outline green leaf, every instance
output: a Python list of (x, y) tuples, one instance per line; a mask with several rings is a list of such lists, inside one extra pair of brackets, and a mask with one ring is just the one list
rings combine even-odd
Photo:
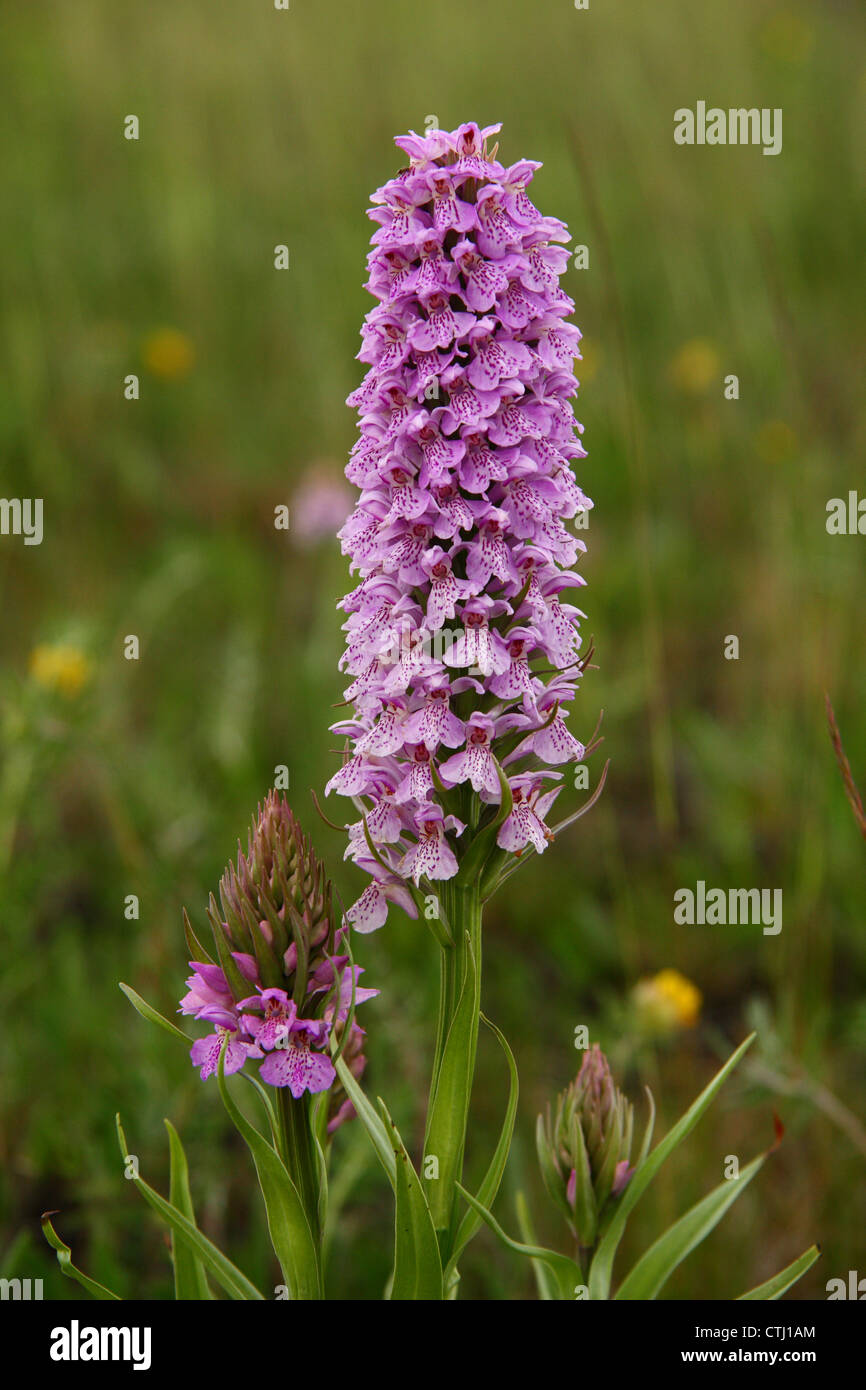
[(589, 1275), (590, 1299), (606, 1300), (609, 1294), (613, 1263), (628, 1217), (639, 1199), (666, 1159), (695, 1126), (755, 1038), (753, 1032), (741, 1044), (677, 1123), (637, 1167), (622, 1195), (616, 1201), (611, 1219), (606, 1225), (593, 1259)]
[(123, 982), (119, 982), (119, 987), (139, 1014), (148, 1021), (157, 1024), (170, 1034), (179, 1039), (189, 1048), (192, 1041), (177, 1027), (152, 1007), (134, 990)]
[(285, 981), (280, 963), (266, 938), (252, 909), (246, 899), (242, 897), (241, 902), (242, 920), (251, 941), (258, 969), (259, 979), (266, 988), (279, 987)]
[[(342, 1057), (337, 1057), (334, 1064), (340, 1081), (370, 1139), (377, 1156), (385, 1171), (392, 1188), (396, 1191), (396, 1166), (393, 1149), (386, 1129), (380, 1118), (353, 1076)], [(336, 1053), (337, 1044), (332, 1032), (331, 1040), (332, 1054)]]
[(62, 1241), (55, 1231), (50, 1218), (55, 1213), (47, 1212), (42, 1215), (41, 1223), (44, 1236), (57, 1253), (57, 1260), (63, 1274), (77, 1282), (95, 1298), (104, 1301), (121, 1301), (119, 1296), (86, 1275), (72, 1263), (71, 1248)]
[[(185, 1241), (200, 1257), (208, 1270), (217, 1282), (234, 1300), (263, 1300), (263, 1296), (238, 1268), (181, 1212), (141, 1178), (133, 1176), (132, 1180), (146, 1201), (179, 1237)], [(116, 1123), (121, 1154), (125, 1162), (129, 1153), (119, 1114)]]
[(441, 1301), (443, 1297), (443, 1278), (438, 1242), (424, 1191), (399, 1134), (381, 1097), (378, 1103), (391, 1138), (396, 1171), (395, 1256), (390, 1298), (397, 1301)]
[(250, 985), (241, 973), (232, 953), (232, 949), (227, 939), (216, 907), (215, 900), (211, 893), (211, 904), (208, 909), (208, 916), (211, 927), (220, 967), (225, 975), (230, 991), (236, 1001), (248, 997)]
[(220, 1093), (229, 1116), (246, 1143), (253, 1158), (265, 1205), (271, 1241), (293, 1300), (317, 1300), (322, 1297), (321, 1278), (317, 1253), (310, 1226), (298, 1191), (277, 1151), (243, 1115), (229, 1094), (224, 1075), (225, 1050), (222, 1046), (217, 1077)]
[[(176, 1300), (209, 1300), (211, 1296), (202, 1260), (173, 1232), (172, 1243)], [(169, 1136), (170, 1156), (170, 1185), (169, 1200), (194, 1226), (196, 1222), (189, 1184), (188, 1166), (185, 1153), (178, 1133), (166, 1118), (164, 1122)]]
[(252, 1086), (259, 1096), (264, 1107), (271, 1135), (271, 1141), (279, 1153), (281, 1133), (280, 1127), (272, 1101), (265, 1088), (257, 1078), (243, 1071), (239, 1073), (242, 1080)]
[[(329, 1199), (329, 1184), (328, 1165), (322, 1145), (314, 1128), (312, 1139), (317, 1170), (318, 1192), (317, 1219), (318, 1229), (324, 1232), (327, 1222)], [(327, 1107), (325, 1103), (321, 1108), (327, 1121)], [(310, 1122), (315, 1125), (315, 1120)], [(327, 1093), (324, 1100), (327, 1101)]]
[(557, 1252), (539, 1246), (518, 1242), (509, 1237), (488, 1210), (458, 1182), (457, 1189), (507, 1248), (534, 1260), (539, 1260), (549, 1267), (554, 1278), (560, 1299), (572, 1299), (575, 1287), (583, 1283), (581, 1272), (576, 1262)]
[(597, 1235), (598, 1211), (589, 1159), (581, 1125), (575, 1117), (573, 1128), (573, 1134), (576, 1153), (576, 1169), (575, 1210), (574, 1221), (580, 1244), (589, 1249), (595, 1244)]
[(635, 1167), (639, 1167), (643, 1162), (648, 1154), (653, 1135), (656, 1115), (655, 1103), (650, 1087), (644, 1087), (649, 1105), (649, 1114), (640, 1152)]
[[(533, 1259), (532, 1264), (540, 1301), (556, 1301), (558, 1297), (558, 1288), (548, 1266), (538, 1259)], [(518, 1191), (515, 1197), (515, 1205), (519, 1229), (523, 1242), (529, 1245), (537, 1244), (525, 1195), (522, 1191)]]
[(566, 1198), (566, 1181), (555, 1163), (548, 1144), (544, 1115), (538, 1114), (535, 1133), (536, 1143), (536, 1154), (545, 1190), (566, 1222), (573, 1222), (574, 1214)]
[(192, 926), (188, 914), (184, 908), (183, 913), (184, 931), (186, 942), (192, 960), (203, 963), (214, 964), (213, 958), (203, 945)]
[(764, 1163), (767, 1154), (761, 1154), (744, 1169), (737, 1178), (726, 1179), (671, 1226), (640, 1258), (625, 1279), (615, 1295), (616, 1300), (654, 1300), (669, 1277), (687, 1255), (703, 1241), (742, 1192)]
[(449, 1028), (433, 1096), (429, 1109), (423, 1158), (434, 1157), (438, 1160), (438, 1178), (424, 1180), (434, 1226), (438, 1229), (448, 1228), (452, 1213), (454, 1186), (462, 1167), (466, 1122), (472, 1079), (472, 1052), (478, 1008), (476, 966), (472, 949), (467, 936), (464, 978), (457, 1006)]
[[(509, 1154), (517, 1109), (519, 1086), (516, 1064), (510, 1047), (502, 1032), (482, 1013), (479, 1017), (498, 1039), (505, 1055), (509, 1073), (509, 1094), (505, 1116), (497, 1145), (477, 1195), (479, 1202), (488, 1208), (492, 1206), (498, 1192)], [(446, 1284), (461, 1254), (480, 1226), (481, 1218), (473, 1208), (465, 1213), (459, 1226), (446, 1272)]]
[(820, 1251), (817, 1245), (813, 1245), (796, 1260), (772, 1278), (741, 1295), (737, 1301), (777, 1300), (791, 1287), (795, 1284), (820, 1256)]

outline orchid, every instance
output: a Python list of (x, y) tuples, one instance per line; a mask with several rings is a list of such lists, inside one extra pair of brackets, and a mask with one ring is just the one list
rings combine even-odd
[[(359, 358), (368, 371), (348, 402), (359, 411), (359, 434), (345, 473), (360, 495), (339, 536), (358, 581), (344, 600), (346, 648), (340, 664), (351, 679), (343, 695), (353, 712), (332, 727), (345, 738), (345, 756), (325, 790), (351, 799), (362, 817), (348, 824), (347, 856), (373, 879), (346, 914), (359, 931), (377, 930), (408, 894), (443, 946), (442, 992), (425, 1149), (446, 1171), (426, 1187), (444, 1263), (453, 1255), (456, 1182), (460, 1177), (479, 1023), (482, 903), (528, 851), (543, 853), (556, 832), (544, 820), (562, 788), (560, 766), (584, 761), (594, 745), (573, 735), (566, 721), (590, 652), (580, 646), (581, 611), (570, 598), (585, 582), (576, 567), (585, 544), (566, 523), (585, 520), (592, 503), (573, 477), (572, 464), (586, 456), (571, 403), (579, 384), (572, 370), (581, 334), (568, 320), (575, 304), (559, 285), (568, 263), (566, 226), (538, 211), (526, 190), (541, 165), (525, 159), (506, 167), (490, 143), (501, 127), (466, 124), (453, 131), (397, 138), (409, 164), (372, 195), (368, 290), (377, 302), (365, 319)], [(464, 997), (475, 1002), (459, 1051), (449, 1042)], [(446, 1103), (459, 1119), (439, 1134)]]
[[(525, 191), (540, 165), (524, 160), (506, 168), (488, 145), (500, 127), (470, 125), (396, 139), (410, 164), (373, 195), (370, 215), (376, 224), (367, 287), (378, 302), (366, 318), (359, 357), (369, 371), (348, 400), (360, 413), (360, 433), (346, 472), (361, 494), (340, 535), (360, 583), (342, 600), (348, 644), (341, 664), (353, 679), (345, 693), (355, 713), (335, 726), (349, 741), (346, 760), (325, 789), (353, 798), (364, 810), (365, 836), (353, 831), (348, 852), (369, 873), (374, 862), (400, 878), (454, 879), (478, 834), (461, 835), (465, 824), (480, 833), (516, 791), (525, 806), (525, 772), (585, 758), (587, 750), (565, 723), (586, 658), (580, 659), (580, 611), (567, 596), (585, 583), (574, 566), (585, 546), (564, 524), (593, 506), (572, 476), (571, 461), (585, 457), (570, 403), (579, 386), (572, 369), (581, 333), (566, 321), (574, 306), (558, 282), (568, 263), (565, 224), (540, 214)], [(348, 916), (366, 916), (364, 896)], [(536, 851), (546, 847), (545, 833), (533, 837)], [(387, 818), (379, 814), (383, 798), (391, 798)], [(447, 622), (457, 626), (437, 642)], [(512, 850), (508, 832), (499, 848)], [(508, 762), (507, 787), (499, 781)]]
[[(612, 1292), (616, 1254), (630, 1213), (665, 1160), (701, 1117), (753, 1041), (747, 1037), (685, 1114), (653, 1148), (654, 1102), (638, 1150), (632, 1109), (598, 1043), (588, 1048), (575, 1078), (537, 1121), (540, 1176), (568, 1231), (568, 1253), (536, 1244), (525, 1197), (518, 1198), (521, 1240), (508, 1236), (492, 1212), (506, 1169), (518, 1107), (517, 1063), (505, 1036), (482, 1012), (482, 909), (496, 889), (589, 809), (604, 788), (606, 766), (592, 795), (553, 826), (551, 808), (579, 779), (568, 776), (599, 744), (569, 716), (593, 650), (580, 636), (580, 528), (592, 506), (571, 471), (586, 455), (572, 408), (580, 331), (568, 321), (575, 305), (559, 284), (568, 264), (566, 226), (538, 210), (527, 191), (541, 165), (525, 158), (505, 166), (491, 142), (501, 127), (469, 124), (396, 139), (409, 164), (372, 195), (368, 289), (377, 302), (366, 317), (358, 357), (368, 370), (349, 400), (361, 419), (346, 474), (359, 496), (339, 534), (355, 583), (345, 598), (344, 704), (333, 730), (343, 741), (342, 760), (325, 789), (352, 804), (340, 831), (349, 873), (363, 875), (359, 895), (345, 910), (284, 796), (270, 791), (207, 908), (212, 951), (184, 916), (191, 971), (177, 1012), (209, 1031), (193, 1040), (124, 984), (137, 1012), (183, 1042), (203, 1081), (214, 1075), (221, 1102), (250, 1150), (287, 1296), (304, 1302), (325, 1297), (332, 1136), (356, 1115), (393, 1192), (394, 1261), (385, 1296), (399, 1301), (456, 1299), (463, 1253), (484, 1223), (511, 1252), (531, 1261), (541, 1299), (654, 1298), (674, 1268), (714, 1226), (763, 1165), (768, 1149), (663, 1231)], [(379, 991), (362, 985), (352, 939), (385, 927), (394, 909), (431, 929), (439, 950), (440, 992), (422, 1151), (413, 1159), (382, 1099), (375, 1107), (362, 1087), (366, 1036), (354, 1013)], [(181, 1137), (169, 1126), (172, 1192), (167, 1201), (135, 1171), (127, 1174), (171, 1230), (177, 1297), (208, 1298), (212, 1280), (233, 1298), (262, 1298), (260, 1291), (196, 1226)], [(480, 1023), (497, 1038), (508, 1072), (508, 1096), (498, 1142), (475, 1193), (463, 1182)], [(745, 1298), (777, 1298), (818, 1258), (815, 1247)], [(102, 1298), (114, 1296), (76, 1270), (49, 1220), (45, 1231), (69, 1275)], [(236, 1102), (243, 1085), (259, 1116), (255, 1124)]]

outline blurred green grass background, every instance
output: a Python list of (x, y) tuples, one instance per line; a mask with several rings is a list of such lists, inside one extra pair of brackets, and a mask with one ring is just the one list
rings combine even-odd
[[(599, 806), (542, 859), (525, 867), (487, 912), (485, 1007), (511, 1040), (521, 1071), (520, 1133), (499, 1213), (512, 1230), (514, 1190), (525, 1184), (543, 1237), (557, 1237), (532, 1170), (533, 1117), (576, 1068), (573, 1027), (586, 1022), (609, 1049), (634, 1100), (651, 1083), (667, 1126), (708, 1079), (720, 1051), (760, 1019), (762, 1071), (743, 1072), (636, 1212), (630, 1253), (721, 1178), (725, 1154), (748, 1158), (771, 1141), (773, 1108), (788, 1127), (785, 1143), (712, 1237), (670, 1280), (668, 1297), (732, 1297), (819, 1240), (824, 1254), (796, 1295), (823, 1298), (825, 1281), (863, 1266), (866, 1067), (866, 861), (827, 739), (822, 692), (831, 692), (852, 766), (866, 781), (862, 538), (826, 535), (825, 503), (863, 482), (864, 171), (866, 163), (866, 25), (860, 5), (740, 1), (700, 11), (686, 0), (639, 7), (617, 0), (578, 13), (566, 0), (408, 6), (293, 0), (287, 13), (263, 3), (7, 0), (0, 17), (4, 197), (0, 220), (0, 492), (45, 500), (44, 544), (0, 538), (2, 612), (0, 1273), (45, 1278), (46, 1297), (77, 1298), (39, 1237), (38, 1213), (51, 1207), (78, 1263), (128, 1297), (170, 1297), (166, 1239), (122, 1177), (112, 1122), (119, 1109), (145, 1177), (166, 1188), (165, 1114), (179, 1127), (190, 1157), (202, 1224), (265, 1287), (275, 1282), (246, 1154), (226, 1127), (215, 1091), (119, 995), (120, 977), (170, 1014), (186, 973), (180, 908), (197, 918), (278, 763), (290, 768), (290, 797), (348, 902), (361, 883), (309, 800), (335, 767), (329, 707), (341, 697), (338, 597), (349, 585), (336, 541), (305, 548), (271, 523), (315, 466), (339, 478), (356, 427), (343, 399), (357, 383), (369, 193), (400, 166), (391, 138), (435, 115), (442, 126), (502, 120), (501, 154), (543, 160), (532, 196), (590, 249), (590, 267), (565, 277), (586, 340), (578, 415), (587, 428), (580, 480), (593, 498), (584, 600), (598, 653), (571, 722), (586, 737), (602, 708), (611, 775)], [(381, 996), (369, 1007), (369, 1091), (384, 1094), (404, 1133), (420, 1138), (436, 984), (435, 948), (427, 932), (398, 918), (357, 950)], [(390, 1205), (357, 1125), (337, 1139), (352, 1182), (330, 1269), (335, 1297), (379, 1298), (388, 1273)], [(672, 111), (696, 103), (783, 108), (784, 152), (676, 147)], [(783, 888), (784, 930), (675, 926), (671, 895), (701, 877), (711, 886)], [(654, 1045), (631, 1045), (628, 998), (635, 981), (668, 966), (683, 972), (704, 994), (701, 1022)], [(532, 1279), (483, 1233), (465, 1261), (467, 1297), (532, 1298)], [(505, 1105), (500, 1058), (482, 1050), (470, 1164), (485, 1164)], [(88, 670), (63, 693), (30, 669), (33, 649), (55, 642), (80, 648)], [(122, 659), (127, 633), (141, 637), (140, 661)], [(740, 400), (723, 399), (725, 374), (739, 375)], [(123, 399), (127, 374), (140, 374), (141, 399)], [(290, 270), (273, 269), (273, 247), (290, 247)], [(740, 636), (740, 660), (722, 658), (727, 634)], [(140, 117), (141, 139), (122, 138), (128, 113)], [(126, 895), (139, 896), (140, 919), (124, 918)]]

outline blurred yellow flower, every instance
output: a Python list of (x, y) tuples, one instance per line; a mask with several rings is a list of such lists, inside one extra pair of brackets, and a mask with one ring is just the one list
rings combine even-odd
[(85, 653), (79, 648), (72, 645), (54, 644), (40, 644), (33, 649), (29, 657), (29, 671), (36, 682), (46, 689), (71, 699), (77, 696), (89, 681), (91, 673), (91, 665)]
[(702, 1003), (702, 995), (696, 986), (677, 970), (668, 968), (649, 978), (641, 980), (634, 988), (632, 995), (639, 1021), (648, 1031), (663, 1033), (694, 1026), (698, 1019)]
[(581, 384), (589, 383), (595, 378), (602, 360), (601, 350), (593, 342), (583, 339), (578, 347), (582, 358), (576, 364), (575, 371)]
[(153, 331), (145, 336), (142, 343), (142, 360), (146, 369), (155, 376), (168, 380), (182, 379), (190, 372), (195, 360), (195, 352), (193, 344), (189, 337), (180, 330), (168, 326)]
[(678, 350), (669, 363), (668, 372), (669, 378), (674, 386), (685, 393), (693, 395), (703, 395), (720, 376), (720, 356), (715, 346), (709, 339), (697, 338), (688, 341)]
[(781, 10), (772, 15), (761, 28), (761, 42), (764, 49), (770, 56), (780, 61), (798, 64), (804, 62), (808, 57), (813, 47), (814, 35), (812, 27), (799, 15), (791, 11)]
[(797, 437), (791, 427), (783, 421), (775, 419), (764, 422), (757, 431), (756, 440), (757, 451), (761, 460), (769, 464), (776, 464), (784, 461), (794, 453), (797, 445)]

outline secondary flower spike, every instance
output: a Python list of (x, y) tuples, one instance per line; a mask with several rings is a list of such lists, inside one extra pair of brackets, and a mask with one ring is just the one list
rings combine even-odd
[(542, 1173), (548, 1192), (566, 1217), (582, 1247), (589, 1248), (595, 1243), (605, 1206), (625, 1189), (634, 1171), (629, 1162), (633, 1136), (633, 1108), (615, 1085), (607, 1059), (597, 1043), (586, 1053), (576, 1079), (557, 1098), (555, 1108), (538, 1117), (537, 1146)]
[(581, 333), (567, 321), (575, 306), (558, 284), (568, 262), (566, 226), (539, 213), (526, 191), (539, 164), (524, 159), (506, 168), (488, 144), (500, 125), (481, 128), (470, 122), (455, 131), (398, 137), (409, 164), (372, 196), (374, 223), (367, 287), (378, 302), (365, 319), (359, 356), (369, 370), (349, 401), (360, 413), (360, 433), (345, 474), (361, 494), (339, 537), (360, 582), (345, 598), (347, 644), (341, 665), (351, 679), (344, 695), (354, 711), (332, 728), (348, 740), (347, 758), (326, 789), (352, 798), (362, 817), (349, 827), (349, 854), (373, 879), (347, 915), (360, 932), (381, 926), (393, 900), (415, 912), (405, 882), (451, 878), (477, 835), (497, 819), (506, 775), (512, 803), (496, 827), (499, 851), (544, 850), (550, 834), (544, 819), (560, 788), (562, 765), (585, 758), (585, 747), (568, 728), (567, 715), (582, 668), (578, 627), (582, 614), (569, 597), (584, 581), (574, 569), (584, 545), (564, 523), (593, 506), (572, 477), (571, 460), (585, 456), (570, 402), (579, 385), (572, 371)]
[[(334, 1030), (354, 1077), (363, 1071), (363, 1030), (349, 1017), (353, 1006), (379, 993), (359, 986), (360, 967), (350, 967), (348, 954), (342, 953), (348, 927), (335, 928), (330, 883), (284, 798), (271, 791), (254, 820), (246, 856), (239, 848), (236, 866), (230, 862), (220, 884), (220, 908), (212, 896), (208, 915), (217, 951), (217, 962), (193, 960), (180, 1012), (212, 1024), (215, 1031), (194, 1043), (190, 1055), (204, 1080), (216, 1071), (225, 1039), (225, 1073), (237, 1072), (250, 1060), (260, 1062), (257, 1075), (269, 1085), (288, 1088), (297, 1100), (303, 1093), (330, 1090), (337, 1077), (328, 1046)], [(354, 1113), (341, 1088), (335, 1088), (329, 1130)], [(200, 945), (187, 928), (193, 947)]]

